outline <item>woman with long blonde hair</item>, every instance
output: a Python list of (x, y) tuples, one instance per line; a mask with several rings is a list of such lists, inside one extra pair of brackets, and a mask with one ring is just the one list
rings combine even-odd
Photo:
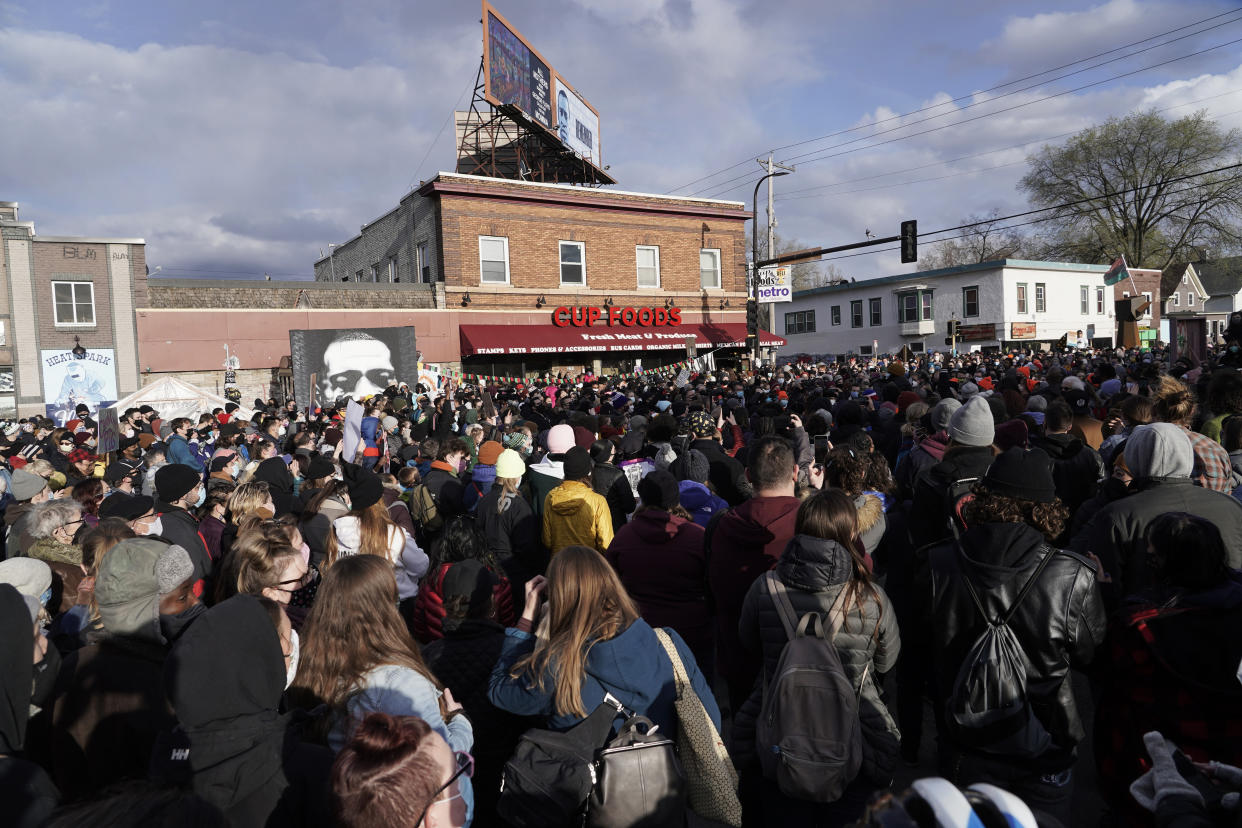
[(293, 705), (309, 709), (326, 704), (331, 712), (326, 727), (328, 745), (337, 751), (345, 744), (359, 721), (371, 712), (418, 716), (439, 733), (455, 751), (469, 751), (473, 745), (473, 728), (450, 693), (431, 672), (410, 637), (396, 607), (397, 590), (391, 567), (380, 557), (356, 554), (339, 560), (325, 575), (314, 605), (301, 631), (298, 670), (288, 696)]
[[(506, 640), (490, 680), (489, 698), (495, 706), (519, 715), (546, 717), (549, 728), (566, 730), (590, 714), (610, 694), (629, 710), (648, 717), (666, 733), (676, 733), (677, 718), (673, 703), (676, 693), (673, 667), (654, 630), (639, 616), (638, 610), (605, 558), (590, 547), (568, 546), (550, 562), (546, 579), (538, 575), (527, 584), (525, 609), (517, 627), (506, 629)], [(688, 646), (674, 630), (666, 629), (703, 705), (719, 729), (720, 717), (717, 703)], [(543, 614), (538, 640), (530, 631)]]
[(326, 572), (345, 557), (356, 555), (376, 556), (388, 560), (393, 568), (400, 599), (407, 613), (412, 611), (413, 601), (418, 592), (418, 581), (428, 571), (429, 559), (411, 535), (395, 523), (382, 499), (383, 485), (378, 475), (358, 465), (345, 462), (343, 472), (350, 501), (350, 512), (332, 521), (323, 568)]

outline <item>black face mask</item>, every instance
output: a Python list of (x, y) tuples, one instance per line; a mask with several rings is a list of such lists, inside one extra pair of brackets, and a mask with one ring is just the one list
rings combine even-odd
[(180, 613), (171, 615), (161, 613), (159, 617), (161, 632), (168, 643), (172, 644), (182, 635), (192, 622), (196, 618), (208, 609), (204, 604), (198, 603)]

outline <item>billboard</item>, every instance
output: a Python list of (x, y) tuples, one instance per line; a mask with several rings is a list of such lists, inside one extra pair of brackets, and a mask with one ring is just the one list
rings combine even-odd
[(536, 51), (484, 0), (483, 4), (484, 44), (485, 98), (495, 105), (514, 105), (533, 120), (550, 130), (554, 129), (552, 105), (552, 73), (548, 65)]
[(601, 163), (599, 120), (598, 113), (566, 83), (558, 74), (555, 79), (556, 99), (556, 120), (558, 137), (566, 147), (581, 157), (590, 161), (599, 167)]
[(100, 408), (110, 405), (118, 399), (114, 349), (89, 349), (80, 360), (69, 350), (40, 350), (40, 358), (46, 414), (61, 426), (74, 417), (77, 405), (84, 403), (89, 407), (92, 417), (96, 416)]
[(392, 382), (414, 385), (418, 377), (418, 358), (414, 327), (389, 327), (385, 328), (294, 330), (289, 331), (295, 397), (300, 408), (311, 405), (312, 389), (311, 376), (315, 377), (313, 397), (316, 405), (335, 404), (337, 400), (345, 398), (361, 399), (382, 392)]

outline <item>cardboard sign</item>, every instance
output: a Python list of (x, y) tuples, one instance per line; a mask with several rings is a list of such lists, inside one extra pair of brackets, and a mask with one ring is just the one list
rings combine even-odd
[(99, 409), (97, 417), (97, 453), (102, 454), (118, 451), (120, 435), (118, 414), (116, 406)]

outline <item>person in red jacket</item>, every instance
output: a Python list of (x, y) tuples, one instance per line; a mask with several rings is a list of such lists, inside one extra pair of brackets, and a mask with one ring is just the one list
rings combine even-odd
[(516, 619), (510, 584), (503, 571), (488, 548), (486, 540), (471, 519), (459, 516), (449, 521), (440, 540), (432, 547), (430, 568), (422, 580), (410, 622), (411, 632), (419, 642), (425, 643), (442, 639), (445, 614), (444, 583), (451, 568), (459, 562), (470, 559), (479, 561), (490, 571), (494, 578), (492, 619), (505, 626), (511, 626)]

